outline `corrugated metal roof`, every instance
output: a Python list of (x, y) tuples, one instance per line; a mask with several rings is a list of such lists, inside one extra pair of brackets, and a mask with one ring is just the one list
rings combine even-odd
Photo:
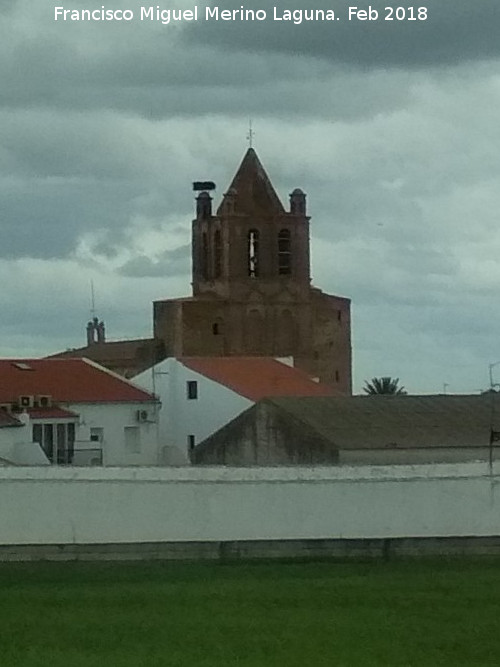
[(437, 395), (409, 396), (376, 396), (281, 398), (270, 398), (270, 402), (311, 428), (317, 433), (340, 449), (377, 448), (408, 448), (450, 446), (488, 446), (491, 428), (500, 431), (500, 395)]

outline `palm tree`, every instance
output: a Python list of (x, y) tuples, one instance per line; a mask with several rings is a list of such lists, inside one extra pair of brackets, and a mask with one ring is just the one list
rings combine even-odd
[(383, 377), (379, 378), (372, 378), (371, 382), (365, 381), (365, 387), (362, 388), (364, 392), (370, 395), (403, 395), (407, 394), (405, 387), (398, 387), (399, 379), (400, 378)]

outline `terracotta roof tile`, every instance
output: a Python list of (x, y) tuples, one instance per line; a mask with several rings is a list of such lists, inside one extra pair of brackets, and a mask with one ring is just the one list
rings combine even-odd
[(14, 402), (22, 395), (50, 395), (55, 402), (67, 403), (90, 402), (142, 402), (155, 400), (151, 394), (137, 387), (131, 383), (87, 359), (54, 358), (50, 359), (0, 359), (0, 403)]
[(181, 363), (186, 367), (208, 378), (225, 386), (252, 401), (257, 401), (265, 397), (280, 396), (329, 396), (334, 394), (334, 390), (330, 386), (313, 381), (306, 373), (274, 359), (265, 357), (190, 357), (180, 359)]
[(27, 410), (28, 413), (31, 419), (45, 419), (49, 418), (54, 419), (74, 419), (78, 418), (78, 414), (72, 411), (68, 410), (58, 407), (52, 407), (48, 408), (32, 408)]

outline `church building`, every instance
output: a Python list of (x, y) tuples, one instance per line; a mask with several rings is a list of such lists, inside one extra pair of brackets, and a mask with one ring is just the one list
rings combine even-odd
[[(341, 394), (352, 394), (351, 362), (350, 299), (327, 294), (311, 285), (309, 219), (307, 215), (306, 196), (298, 187), (290, 194), (288, 211), (282, 204), (254, 149), (250, 147), (216, 210), (209, 190), (200, 191), (196, 199), (196, 216), (192, 223), (192, 297), (154, 301), (154, 339), (109, 344), (101, 338), (89, 340), (86, 348), (63, 353), (86, 356), (130, 377), (164, 357), (229, 356), (292, 357), (297, 367), (331, 385)], [(126, 365), (119, 365), (122, 352), (127, 359)]]

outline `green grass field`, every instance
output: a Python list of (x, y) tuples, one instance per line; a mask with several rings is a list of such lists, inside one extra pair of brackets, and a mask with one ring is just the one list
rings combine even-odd
[(240, 563), (236, 564), (120, 563), (74, 563), (0, 564), (0, 667), (154, 667), (158, 666), (237, 667), (398, 666), (500, 666), (500, 560), (419, 561), (408, 562), (330, 563)]

